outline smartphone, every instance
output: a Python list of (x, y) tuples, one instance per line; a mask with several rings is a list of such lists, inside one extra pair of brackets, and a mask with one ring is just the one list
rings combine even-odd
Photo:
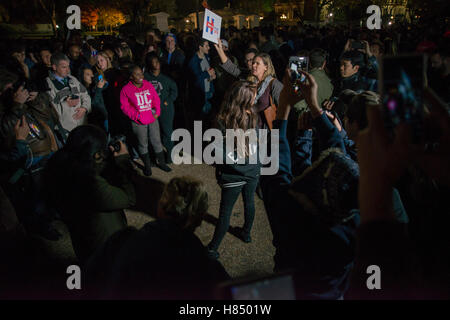
[(305, 71), (307, 72), (308, 70), (309, 61), (308, 57), (304, 56), (291, 56), (289, 59), (289, 68), (291, 71), (291, 82), (293, 85), (295, 92), (299, 92), (299, 82), (303, 82), (307, 79), (304, 75), (300, 73), (300, 70)]
[(97, 56), (98, 52), (97, 50), (94, 50), (91, 52), (92, 56)]
[(103, 80), (103, 76), (101, 75), (98, 76), (98, 81), (102, 81)]
[(360, 41), (353, 40), (351, 44), (351, 48), (354, 49), (364, 49), (365, 47), (364, 43)]
[(381, 62), (380, 75), (379, 73), (380, 93), (382, 99), (384, 123), (393, 136), (393, 129), (399, 124), (403, 122), (411, 124), (413, 132), (413, 139), (416, 143), (420, 139), (423, 132), (424, 113), (423, 100), (423, 95), (425, 83), (426, 65), (425, 56), (422, 54), (407, 54), (409, 55), (388, 56), (384, 56)]
[(261, 278), (246, 279), (240, 280), (234, 280), (223, 283), (216, 288), (216, 296), (218, 299), (237, 300), (295, 300), (296, 298), (294, 282), (294, 278), (292, 273), (283, 273)]

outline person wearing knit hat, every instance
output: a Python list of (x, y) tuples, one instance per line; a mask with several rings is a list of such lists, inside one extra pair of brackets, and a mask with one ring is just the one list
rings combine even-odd
[(229, 49), (229, 45), (227, 40), (223, 39), (222, 40), (221, 38), (222, 46), (224, 49), (224, 51), (227, 51)]

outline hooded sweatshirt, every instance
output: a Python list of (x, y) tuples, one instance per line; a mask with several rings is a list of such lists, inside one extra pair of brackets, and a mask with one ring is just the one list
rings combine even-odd
[(142, 88), (137, 88), (131, 81), (123, 87), (120, 95), (121, 109), (125, 115), (127, 115), (130, 119), (138, 124), (145, 125), (153, 123), (160, 114), (160, 99), (155, 89), (149, 81), (143, 80)]

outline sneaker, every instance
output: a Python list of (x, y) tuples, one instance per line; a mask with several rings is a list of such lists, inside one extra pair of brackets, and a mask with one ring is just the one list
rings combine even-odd
[(166, 164), (171, 164), (173, 163), (171, 157), (171, 153), (165, 152), (165, 158)]
[(161, 152), (156, 154), (156, 166), (162, 170), (166, 172), (169, 172), (173, 170), (169, 167), (167, 165), (165, 162), (165, 156), (163, 152)]
[(259, 184), (256, 189), (256, 193), (259, 199), (263, 200), (263, 195), (262, 190)]
[(207, 249), (207, 253), (208, 257), (209, 258), (213, 260), (217, 260), (218, 259), (220, 255), (217, 250), (211, 249), (209, 247), (205, 248)]
[(243, 228), (241, 228), (241, 231), (239, 233), (239, 238), (245, 243), (251, 243), (252, 241), (250, 233), (245, 232)]

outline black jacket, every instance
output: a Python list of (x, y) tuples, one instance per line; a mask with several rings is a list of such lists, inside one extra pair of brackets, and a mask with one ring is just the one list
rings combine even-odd
[[(223, 163), (216, 166), (216, 177), (219, 185), (224, 186), (239, 185), (239, 183), (243, 184), (251, 180), (259, 178), (261, 169), (261, 163), (259, 155), (259, 144), (256, 145), (252, 144), (249, 148), (250, 154), (255, 156), (253, 157), (238, 157), (238, 154), (236, 150), (227, 150), (226, 145), (226, 133), (225, 129), (221, 123), (217, 124), (223, 135), (223, 141), (214, 141), (214, 143), (218, 149), (222, 150), (223, 156)], [(256, 138), (259, 139), (258, 129), (254, 129), (256, 134)], [(238, 159), (244, 163), (237, 163)]]

